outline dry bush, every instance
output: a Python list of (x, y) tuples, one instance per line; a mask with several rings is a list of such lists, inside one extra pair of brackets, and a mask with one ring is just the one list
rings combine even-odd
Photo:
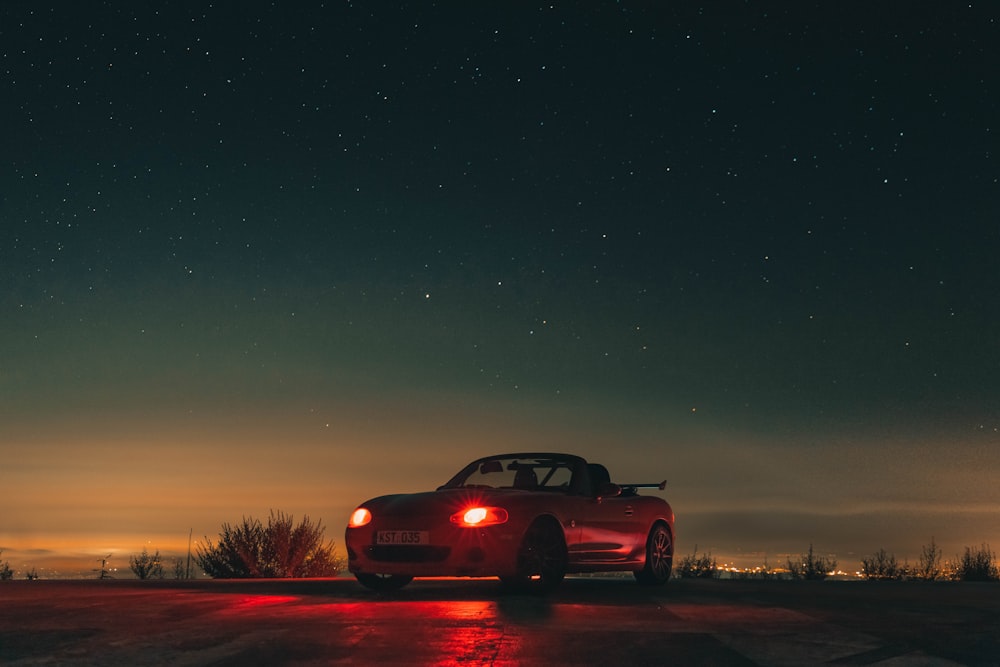
[(962, 581), (995, 581), (1000, 579), (1000, 575), (996, 562), (996, 554), (992, 552), (986, 543), (978, 547), (965, 547), (965, 551), (957, 566), (957, 577)]
[[(13, 579), (14, 571), (10, 567), (8, 561), (0, 562), (0, 580), (9, 580)], [(2, 550), (0, 550), (0, 555), (2, 555)]]
[(254, 578), (323, 577), (336, 576), (342, 568), (342, 561), (335, 555), (333, 542), (325, 543), (323, 538), (325, 529), (318, 520), (315, 524), (307, 516), (296, 526), (291, 515), (272, 511), (266, 526), (256, 519), (244, 517), (240, 525), (223, 524), (217, 544), (206, 538), (206, 543), (197, 547), (196, 560), (205, 573), (214, 578)]
[(789, 558), (787, 562), (788, 570), (792, 579), (817, 580), (824, 580), (837, 566), (837, 560), (815, 555), (812, 544), (811, 543), (807, 554), (803, 555), (797, 560)]
[(912, 576), (917, 579), (932, 581), (945, 578), (945, 573), (941, 549), (937, 546), (933, 537), (932, 537), (929, 545), (924, 545), (916, 567), (912, 572)]
[(906, 572), (905, 568), (899, 565), (897, 560), (894, 555), (887, 553), (884, 548), (870, 556), (862, 559), (862, 575), (869, 580), (900, 580), (904, 578)]
[(164, 573), (159, 552), (157, 550), (155, 554), (150, 555), (144, 546), (141, 554), (137, 556), (130, 556), (129, 563), (130, 568), (139, 580), (144, 580), (152, 578), (162, 579)]
[(717, 567), (717, 561), (708, 554), (699, 555), (697, 549), (697, 544), (693, 553), (682, 558), (679, 564), (676, 568), (677, 575), (682, 578), (718, 578), (720, 573)]

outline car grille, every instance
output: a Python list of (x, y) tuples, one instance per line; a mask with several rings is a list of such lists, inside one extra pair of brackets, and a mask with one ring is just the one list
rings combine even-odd
[(375, 561), (390, 562), (410, 562), (417, 563), (438, 562), (446, 560), (450, 553), (450, 548), (445, 546), (407, 545), (370, 545), (365, 548), (368, 557)]

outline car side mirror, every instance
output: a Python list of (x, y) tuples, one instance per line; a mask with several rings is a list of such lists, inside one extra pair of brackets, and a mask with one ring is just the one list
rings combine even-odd
[(599, 485), (597, 492), (597, 498), (611, 498), (620, 496), (622, 493), (622, 487), (614, 483), (609, 482)]

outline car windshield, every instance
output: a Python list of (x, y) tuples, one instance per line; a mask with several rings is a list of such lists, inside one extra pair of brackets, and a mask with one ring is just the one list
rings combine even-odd
[(526, 490), (547, 490), (569, 492), (572, 481), (574, 462), (568, 459), (542, 456), (499, 456), (479, 460), (468, 466), (441, 488), (506, 488)]

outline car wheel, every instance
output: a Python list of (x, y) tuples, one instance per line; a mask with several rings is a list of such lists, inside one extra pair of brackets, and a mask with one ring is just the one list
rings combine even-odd
[(517, 558), (517, 574), (512, 577), (501, 577), (501, 581), (506, 585), (517, 588), (535, 588), (545, 591), (553, 589), (564, 579), (567, 565), (567, 552), (564, 537), (560, 528), (550, 521), (538, 520), (530, 526), (520, 545)]
[(646, 548), (646, 560), (644, 568), (634, 573), (639, 585), (661, 585), (667, 582), (671, 576), (673, 555), (673, 542), (669, 531), (663, 524), (657, 524), (651, 531), (647, 539)]
[(391, 591), (400, 589), (412, 581), (413, 576), (397, 575), (391, 575), (364, 573), (356, 573), (355, 576), (358, 582), (370, 589), (376, 591)]

